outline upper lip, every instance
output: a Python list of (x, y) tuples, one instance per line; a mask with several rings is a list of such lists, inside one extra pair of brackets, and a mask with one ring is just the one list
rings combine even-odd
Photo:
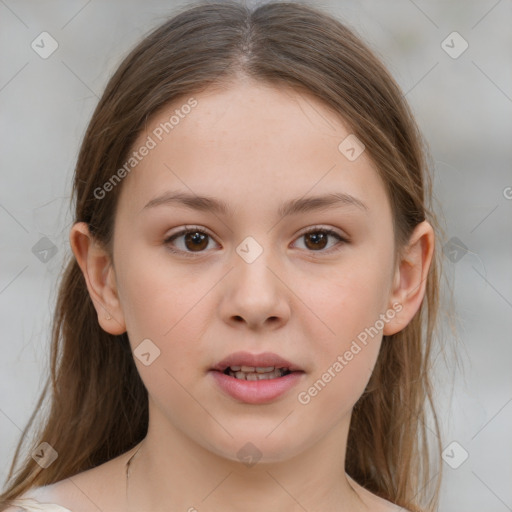
[(299, 366), (289, 361), (274, 353), (267, 352), (258, 354), (254, 354), (247, 352), (236, 352), (231, 354), (216, 364), (212, 369), (217, 371), (224, 372), (228, 367), (235, 366), (262, 367), (286, 368), (291, 371), (303, 371)]

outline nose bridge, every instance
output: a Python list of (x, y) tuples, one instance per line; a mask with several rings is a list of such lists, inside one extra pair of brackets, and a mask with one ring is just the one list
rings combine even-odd
[[(262, 243), (251, 236), (246, 237), (236, 248), (236, 256), (234, 256), (235, 272), (235, 285), (238, 287), (248, 287), (260, 293), (262, 298), (268, 294), (274, 294), (274, 289), (277, 283), (275, 277), (269, 268), (277, 266), (275, 255), (273, 255), (270, 246), (270, 235), (263, 240), (261, 234), (258, 238)], [(251, 292), (249, 288), (246, 292)]]
[(254, 237), (248, 236), (237, 246), (233, 255), (233, 262), (234, 268), (228, 283), (228, 289), (223, 298), (223, 314), (226, 320), (234, 318), (243, 319), (249, 324), (263, 324), (267, 318), (277, 318), (282, 319), (288, 316), (288, 309), (286, 295), (286, 286), (275, 276), (280, 274), (278, 260), (267, 245), (270, 245), (270, 236), (266, 237), (263, 243), (258, 242)]

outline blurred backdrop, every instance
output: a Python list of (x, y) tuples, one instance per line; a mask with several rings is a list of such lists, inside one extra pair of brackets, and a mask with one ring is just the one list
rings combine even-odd
[[(446, 236), (442, 242), (446, 275), (454, 291), (456, 335), (446, 328), (448, 365), (436, 358), (436, 396), (442, 428), (444, 478), (440, 511), (445, 512), (503, 512), (512, 510), (512, 241), (512, 60), (512, 4), (510, 0), (448, 1), (401, 0), (315, 1), (352, 27), (375, 50), (401, 86), (430, 147), (439, 213), (443, 216)], [(0, 0), (0, 229), (0, 319), (2, 355), (0, 362), (0, 479), (3, 485), (16, 444), (46, 379), (51, 315), (62, 261), (69, 252), (68, 234), (71, 223), (69, 199), (73, 169), (82, 135), (109, 76), (126, 53), (149, 30), (171, 14), (174, 7), (187, 3), (167, 0), (126, 1), (70, 0)]]

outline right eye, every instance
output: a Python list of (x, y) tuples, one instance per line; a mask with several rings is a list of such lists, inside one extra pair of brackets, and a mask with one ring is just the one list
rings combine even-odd
[[(205, 232), (203, 228), (192, 226), (181, 230), (176, 233), (174, 233), (165, 239), (164, 242), (171, 252), (189, 257), (193, 257), (194, 253), (203, 253), (209, 244), (209, 240), (214, 240), (209, 234)], [(176, 245), (180, 246), (176, 250)], [(177, 239), (180, 243), (176, 243)]]

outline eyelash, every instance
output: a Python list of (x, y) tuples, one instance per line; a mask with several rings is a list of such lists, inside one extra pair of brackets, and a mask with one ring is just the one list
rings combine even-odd
[[(207, 233), (204, 229), (198, 226), (192, 226), (171, 235), (164, 240), (164, 242), (168, 249), (173, 253), (183, 255), (187, 257), (194, 257), (206, 251), (199, 251), (195, 253), (191, 251), (178, 250), (170, 246), (171, 242), (184, 235), (191, 233), (199, 233), (204, 234), (213, 239), (213, 237)], [(321, 233), (325, 235), (333, 236), (339, 240), (339, 243), (327, 250), (321, 250), (315, 251), (311, 250), (306, 252), (314, 253), (329, 254), (341, 250), (340, 245), (349, 243), (349, 240), (330, 228), (324, 228), (315, 226), (300, 234), (298, 238), (300, 238), (312, 233)]]

